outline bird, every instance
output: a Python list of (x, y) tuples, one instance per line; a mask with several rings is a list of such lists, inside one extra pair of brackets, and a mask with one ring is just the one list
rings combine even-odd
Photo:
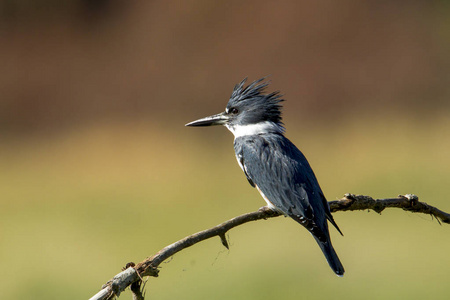
[(341, 278), (344, 274), (344, 268), (331, 242), (328, 226), (328, 221), (343, 235), (331, 214), (329, 206), (316, 177), (309, 163), (303, 154), (285, 135), (285, 129), (281, 114), (283, 98), (279, 91), (265, 92), (269, 82), (264, 77), (246, 85), (247, 77), (235, 86), (224, 112), (196, 120), (185, 125), (197, 127), (202, 126), (223, 125), (234, 134), (234, 148), (237, 161), (251, 186), (257, 189), (269, 208), (291, 218), (309, 231), (320, 247), (331, 269)]

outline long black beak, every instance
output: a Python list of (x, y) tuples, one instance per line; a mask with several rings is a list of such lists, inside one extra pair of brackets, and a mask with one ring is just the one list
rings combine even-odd
[(219, 125), (223, 125), (227, 122), (229, 118), (226, 114), (225, 112), (206, 117), (189, 123), (184, 126), (206, 126)]

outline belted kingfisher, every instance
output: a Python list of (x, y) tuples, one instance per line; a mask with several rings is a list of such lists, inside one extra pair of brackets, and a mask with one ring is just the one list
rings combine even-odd
[(223, 125), (229, 129), (234, 135), (234, 147), (237, 160), (251, 186), (256, 187), (270, 208), (290, 217), (305, 227), (313, 236), (323, 252), (330, 266), (338, 276), (343, 276), (344, 269), (331, 243), (327, 220), (343, 235), (332, 216), (326, 199), (321, 189), (313, 171), (304, 155), (291, 141), (284, 136), (284, 126), (282, 122), (280, 102), (284, 101), (278, 91), (270, 93), (264, 93), (268, 83), (262, 78), (244, 87), (246, 78), (235, 86), (224, 112), (188, 123), (186, 126), (200, 126)]

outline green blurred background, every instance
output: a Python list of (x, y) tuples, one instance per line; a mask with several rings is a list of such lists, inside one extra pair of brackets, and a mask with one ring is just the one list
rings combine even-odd
[[(102, 1), (74, 0), (52, 1), (2, 0), (0, 6), (0, 225), (1, 299), (87, 299), (130, 261), (138, 262), (178, 239), (264, 205), (258, 193), (250, 187), (235, 160), (231, 134), (223, 128), (185, 129), (184, 123), (223, 110), (235, 83), (247, 76), (252, 80), (270, 74), (271, 90), (281, 90), (286, 98), (284, 116), (288, 137), (307, 155), (329, 200), (338, 199), (348, 192), (380, 198), (415, 192), (421, 200), (450, 212), (448, 192), (450, 177), (450, 6), (448, 1)], [(450, 225), (439, 225), (432, 217), (391, 209), (379, 215), (373, 212), (335, 213), (335, 219), (346, 236), (341, 237), (332, 229), (333, 243), (347, 271), (344, 279), (334, 276), (310, 234), (286, 217), (248, 224), (229, 232), (231, 250), (225, 250), (218, 239), (203, 242), (176, 255), (169, 263), (163, 263), (159, 278), (149, 278), (146, 296), (151, 299), (371, 299), (448, 299), (450, 294), (448, 271), (450, 264)], [(121, 298), (131, 299), (128, 290)]]

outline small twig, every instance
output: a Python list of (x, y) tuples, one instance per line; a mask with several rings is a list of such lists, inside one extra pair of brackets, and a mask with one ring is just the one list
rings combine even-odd
[(133, 297), (133, 300), (144, 300), (145, 294), (144, 289), (147, 281), (138, 280), (138, 281), (132, 283), (130, 287)]
[(380, 214), (384, 209), (393, 207), (397, 208), (401, 208), (406, 211), (418, 213), (428, 214), (440, 221), (444, 223), (450, 224), (450, 214), (440, 210), (424, 202), (420, 202), (417, 196), (412, 194), (400, 195), (396, 198), (379, 199), (375, 200), (370, 196), (347, 194), (342, 199), (329, 202), (331, 212), (344, 211), (364, 210), (371, 209)]
[[(140, 284), (131, 285), (136, 282), (141, 282), (141, 278), (145, 276), (150, 276), (157, 277), (159, 270), (157, 269), (162, 262), (171, 257), (176, 253), (195, 244), (215, 236), (220, 237), (222, 244), (228, 248), (228, 244), (225, 235), (230, 229), (246, 223), (252, 221), (271, 218), (280, 216), (281, 214), (273, 211), (267, 207), (263, 207), (257, 211), (244, 214), (229, 220), (212, 228), (188, 236), (164, 248), (154, 255), (137, 264), (134, 268), (130, 267), (117, 275), (103, 286), (101, 291), (95, 295), (89, 300), (100, 299), (112, 299), (117, 296), (129, 286), (132, 286), (133, 297), (142, 297), (134, 299), (143, 300)], [(346, 194), (342, 199), (329, 202), (331, 212), (344, 211), (364, 210), (371, 209), (380, 214), (385, 208), (396, 207), (411, 212), (429, 214), (444, 223), (450, 224), (450, 214), (449, 214), (423, 202), (419, 202), (417, 196), (410, 194), (404, 195), (400, 195), (396, 198), (378, 199), (376, 200), (369, 196)], [(139, 289), (139, 293), (135, 292)]]

